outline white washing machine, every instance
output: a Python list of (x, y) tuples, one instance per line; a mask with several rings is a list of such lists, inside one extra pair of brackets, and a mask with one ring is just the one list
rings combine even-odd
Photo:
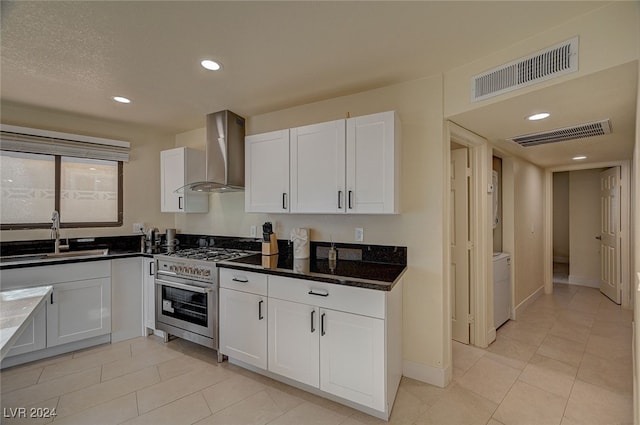
[(493, 260), (494, 290), (494, 325), (496, 329), (510, 319), (511, 309), (511, 293), (510, 270), (510, 265), (511, 261), (509, 253), (500, 252), (502, 253), (494, 253)]

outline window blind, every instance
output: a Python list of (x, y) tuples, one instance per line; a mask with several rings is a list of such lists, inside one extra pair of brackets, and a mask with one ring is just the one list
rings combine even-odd
[(129, 142), (59, 132), (6, 125), (0, 125), (0, 150), (41, 154), (56, 155), (75, 157), (128, 162), (130, 146)]

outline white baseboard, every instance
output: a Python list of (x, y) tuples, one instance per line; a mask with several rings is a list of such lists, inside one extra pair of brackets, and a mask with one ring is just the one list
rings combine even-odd
[(512, 310), (511, 318), (516, 321), (518, 313), (523, 311), (531, 304), (541, 295), (544, 293), (544, 286), (541, 286), (528, 297)]
[(497, 336), (497, 332), (495, 327), (493, 327), (488, 331), (487, 336), (487, 344), (489, 345), (496, 340)]
[(403, 376), (424, 382), (433, 385), (444, 388), (448, 385), (452, 378), (451, 367), (448, 367), (444, 369), (431, 366), (406, 360), (403, 360)]
[(567, 283), (571, 285), (585, 286), (595, 288), (600, 288), (600, 280), (588, 277), (584, 277), (573, 275), (569, 275)]

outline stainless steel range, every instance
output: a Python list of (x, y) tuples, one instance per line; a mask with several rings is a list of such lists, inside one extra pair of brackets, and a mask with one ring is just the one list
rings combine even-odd
[[(256, 253), (250, 251), (205, 247), (203, 248), (185, 249), (164, 255), (156, 255), (156, 273), (155, 277), (156, 297), (156, 329), (165, 331), (165, 342), (168, 342), (171, 335), (176, 336), (218, 350), (218, 273), (215, 262), (242, 257)], [(222, 361), (222, 357), (218, 352), (218, 361)]]

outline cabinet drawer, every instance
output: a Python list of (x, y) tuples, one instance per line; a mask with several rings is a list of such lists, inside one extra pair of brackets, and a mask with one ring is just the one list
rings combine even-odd
[(220, 287), (266, 296), (267, 294), (267, 275), (258, 273), (222, 268), (219, 271)]
[(385, 319), (385, 298), (386, 292), (369, 289), (318, 282), (308, 280), (269, 275), (269, 297), (307, 304), (357, 314)]

